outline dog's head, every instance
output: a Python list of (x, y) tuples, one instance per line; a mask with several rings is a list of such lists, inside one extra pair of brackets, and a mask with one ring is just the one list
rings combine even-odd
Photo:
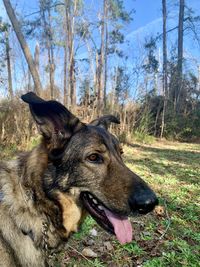
[[(44, 177), (44, 181), (46, 193), (50, 195), (53, 192), (60, 192), (58, 195), (58, 200), (61, 204), (63, 212), (63, 220), (67, 222), (71, 216), (76, 216), (76, 224), (80, 219), (82, 209), (86, 209), (101, 226), (108, 231), (115, 234), (121, 243), (130, 242), (132, 237), (132, 228), (130, 223), (126, 217), (130, 214), (136, 212), (143, 214), (147, 213), (152, 210), (158, 202), (156, 195), (143, 180), (124, 165), (121, 155), (122, 151), (118, 139), (106, 130), (111, 123), (119, 123), (118, 119), (113, 116), (105, 116), (93, 121), (87, 125), (83, 123), (66, 109), (63, 105), (56, 101), (46, 101), (40, 98), (33, 93), (28, 93), (21, 98), (29, 104), (31, 112), (43, 136), (48, 155), (48, 159), (49, 163)], [(70, 196), (70, 201), (65, 199), (65, 195)], [(70, 209), (69, 206), (74, 205), (75, 209)]]

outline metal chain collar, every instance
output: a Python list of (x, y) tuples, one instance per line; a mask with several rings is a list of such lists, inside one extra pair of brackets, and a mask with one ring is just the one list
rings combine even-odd
[(49, 255), (48, 240), (48, 233), (47, 235), (48, 229), (49, 227), (47, 222), (43, 222), (42, 225), (42, 231), (43, 243), (44, 247), (43, 248), (46, 255), (47, 256)]
[[(42, 222), (42, 236), (43, 250), (47, 259), (50, 260), (52, 260), (55, 256), (56, 254), (51, 252), (51, 250), (48, 245), (48, 235), (49, 223), (45, 222)], [(2, 191), (0, 191), (0, 204), (3, 201), (4, 195)], [(31, 230), (30, 233), (25, 233), (23, 233), (27, 235), (28, 234), (31, 239), (33, 240), (32, 236), (30, 236)]]
[[(43, 249), (46, 257), (48, 261), (52, 261), (53, 261), (53, 260), (56, 255), (56, 254), (51, 252), (51, 250), (48, 245), (48, 234), (49, 224), (47, 222), (43, 222), (42, 225), (42, 229), (43, 245)], [(49, 266), (54, 266), (50, 264), (52, 263), (49, 262)]]

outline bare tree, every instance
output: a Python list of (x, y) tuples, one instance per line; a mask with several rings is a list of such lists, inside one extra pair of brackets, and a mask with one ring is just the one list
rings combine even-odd
[(34, 54), (34, 58), (36, 67), (39, 74), (39, 63), (40, 49), (39, 43), (36, 43)]
[(161, 129), (160, 136), (162, 139), (165, 125), (165, 115), (166, 107), (168, 92), (167, 85), (168, 87), (167, 76), (167, 41), (166, 24), (167, 17), (166, 4), (166, 0), (162, 0), (162, 5), (163, 23), (163, 95), (164, 99), (162, 116)]
[(50, 96), (52, 100), (54, 97), (54, 84), (55, 64), (54, 56), (53, 37), (52, 20), (51, 13), (51, 9), (52, 1), (48, 1), (40, 0), (40, 6), (43, 24), (44, 32), (45, 44), (47, 49), (48, 59), (48, 66), (49, 78), (50, 92)]
[(107, 86), (107, 79), (108, 73), (107, 75), (108, 71), (107, 69), (108, 65), (108, 40), (109, 36), (108, 31), (108, 3), (109, 2), (105, 1), (105, 12), (104, 10), (105, 14), (105, 60), (104, 64), (105, 62), (105, 66), (104, 70), (105, 68), (104, 79), (104, 107), (106, 107), (106, 102)]
[(11, 63), (10, 56), (10, 52), (9, 35), (9, 30), (7, 26), (7, 29), (5, 33), (5, 37), (6, 53), (7, 68), (8, 78), (8, 90), (11, 101), (13, 98), (13, 93), (12, 78)]
[(14, 11), (11, 4), (9, 0), (3, 0), (6, 11), (11, 22), (17, 37), (23, 52), (25, 57), (30, 71), (34, 82), (35, 87), (35, 91), (36, 91), (38, 95), (42, 89), (42, 85), (40, 80), (39, 75), (36, 68), (35, 63), (31, 54), (30, 50), (22, 33), (19, 21), (18, 21)]
[(105, 65), (105, 20), (107, 12), (107, 0), (104, 0), (103, 3), (103, 11), (101, 17), (101, 25), (100, 29), (101, 33), (101, 40), (100, 55), (98, 60), (97, 77), (97, 88), (98, 106), (98, 112), (99, 116), (103, 111), (103, 107), (104, 103), (103, 98), (104, 100), (104, 82), (105, 76), (104, 78), (105, 72), (104, 73)]
[(76, 93), (75, 74), (75, 68), (74, 49), (74, 30), (75, 24), (74, 26), (75, 20), (75, 18), (77, 10), (77, 0), (73, 1), (69, 0), (65, 0), (65, 11), (66, 17), (67, 35), (68, 55), (68, 92), (70, 96), (70, 104), (73, 108), (76, 104)]
[(65, 42), (64, 47), (64, 75), (63, 84), (64, 82), (63, 91), (63, 97), (64, 95), (63, 100), (64, 98), (63, 102), (66, 107), (70, 107), (67, 105), (69, 105), (68, 92), (69, 86), (67, 89), (67, 58), (68, 54), (67, 51), (68, 53), (67, 49), (67, 45)]
[(178, 111), (180, 107), (180, 101), (182, 85), (182, 78), (183, 60), (183, 32), (184, 16), (185, 0), (180, 0), (179, 5), (179, 16), (178, 35), (178, 53), (177, 72), (177, 82), (175, 98), (175, 103), (176, 111)]

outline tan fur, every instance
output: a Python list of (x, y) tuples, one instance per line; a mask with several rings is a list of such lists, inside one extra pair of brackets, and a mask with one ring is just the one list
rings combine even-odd
[(62, 207), (63, 213), (62, 212), (63, 220), (63, 224), (65, 228), (67, 231), (67, 236), (72, 232), (77, 232), (79, 224), (81, 220), (82, 215), (82, 211), (80, 207), (78, 207), (75, 201), (74, 197), (70, 196), (71, 195), (65, 194), (60, 192), (58, 195), (58, 199)]

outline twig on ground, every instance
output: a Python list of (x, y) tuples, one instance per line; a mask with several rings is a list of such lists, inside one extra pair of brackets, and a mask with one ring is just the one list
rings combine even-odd
[(93, 264), (93, 261), (90, 260), (80, 252), (76, 249), (68, 244), (67, 245), (67, 246), (78, 254), (90, 263)]
[(166, 201), (164, 201), (165, 211), (168, 222), (168, 223), (165, 230), (159, 238), (159, 240), (163, 239), (163, 238), (167, 232), (171, 224), (171, 220), (168, 212), (167, 207)]
[(156, 245), (153, 249), (153, 251), (156, 251), (160, 243), (159, 241), (163, 239), (169, 228), (171, 223), (171, 220), (169, 214), (167, 210), (167, 206), (166, 201), (164, 201), (165, 211), (166, 216), (168, 221), (168, 223), (165, 230), (159, 238), (157, 239), (158, 241)]

